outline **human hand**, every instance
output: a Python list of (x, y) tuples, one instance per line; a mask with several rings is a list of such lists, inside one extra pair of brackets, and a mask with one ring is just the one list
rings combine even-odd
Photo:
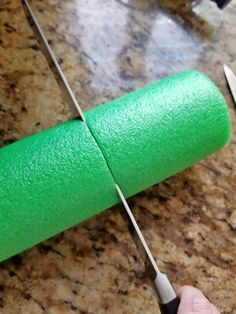
[(211, 303), (208, 300), (203, 294), (201, 291), (193, 287), (189, 286), (184, 286), (179, 289), (178, 294), (181, 300), (179, 305), (178, 314), (220, 314), (216, 307)]

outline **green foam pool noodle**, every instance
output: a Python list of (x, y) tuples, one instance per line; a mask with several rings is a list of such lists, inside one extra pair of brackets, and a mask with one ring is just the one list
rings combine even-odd
[(68, 228), (98, 212), (117, 203), (117, 197), (113, 185), (113, 180), (103, 156), (87, 127), (80, 120), (72, 120), (32, 136), (0, 149), (0, 261), (5, 259)]
[(228, 109), (223, 97), (214, 83), (205, 76), (197, 71), (188, 71), (164, 79), (92, 110), (86, 113), (87, 122), (110, 167), (113, 174), (126, 196), (130, 196), (155, 184), (205, 158), (225, 145), (229, 140), (231, 129), (230, 119)]
[(78, 120), (69, 121), (0, 149), (0, 261), (4, 260), (120, 202), (113, 185), (115, 181), (120, 185), (126, 196), (130, 196), (186, 168), (222, 147), (230, 138), (230, 121), (228, 109), (222, 96), (216, 87), (208, 78), (196, 71), (189, 71), (168, 78), (122, 97), (85, 113), (87, 125)]

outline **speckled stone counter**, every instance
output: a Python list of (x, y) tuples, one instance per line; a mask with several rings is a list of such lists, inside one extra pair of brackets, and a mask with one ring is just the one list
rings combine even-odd
[[(236, 72), (236, 3), (234, 2), (223, 11), (219, 11), (214, 4), (206, 0), (191, 12), (188, 1), (120, 0), (69, 0), (65, 1), (47, 0), (32, 0), (32, 6), (83, 109), (86, 110), (149, 83), (171, 74), (191, 68), (199, 69), (211, 77), (223, 92), (230, 106), (235, 136), (235, 108), (224, 78), (222, 64), (227, 62)], [(115, 207), (92, 219), (1, 264), (0, 269), (0, 313), (6, 314), (31, 313), (69, 314), (76, 313), (86, 314), (121, 313), (158, 313), (158, 306), (145, 274), (143, 264), (121, 215), (119, 207)], [(236, 313), (236, 263), (236, 196), (235, 192), (236, 178), (236, 143), (234, 135), (230, 145), (214, 155), (184, 172), (130, 199), (130, 204), (162, 271), (166, 272), (177, 287), (183, 284), (191, 284), (200, 288), (218, 306), (222, 313)], [(27, 22), (19, 0), (2, 0), (0, 4), (0, 147), (16, 140), (54, 125), (71, 117), (71, 113), (64, 101)]]

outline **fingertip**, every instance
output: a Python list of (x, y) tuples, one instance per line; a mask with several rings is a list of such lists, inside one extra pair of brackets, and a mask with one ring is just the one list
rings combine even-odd
[(190, 286), (186, 285), (182, 285), (184, 286), (179, 287), (177, 291), (177, 295), (180, 297), (181, 297), (185, 289), (186, 289)]
[(216, 307), (210, 302), (209, 301), (200, 290), (194, 287), (188, 285), (184, 285), (178, 289), (178, 295), (180, 298), (180, 304), (178, 312), (178, 314), (195, 313), (199, 313), (220, 314)]
[(216, 307), (211, 303), (210, 304), (212, 314), (220, 314), (220, 313)]
[(198, 289), (192, 286), (188, 285), (184, 285), (182, 286), (178, 289), (177, 293), (179, 297), (182, 297), (182, 295), (186, 294), (190, 295), (188, 294), (193, 294), (197, 293), (198, 294), (202, 294), (202, 292)]
[(211, 307), (209, 302), (207, 298), (202, 294), (197, 295), (197, 294), (192, 297), (192, 311), (195, 313), (210, 313)]
[(191, 286), (184, 286), (180, 288), (178, 292), (180, 296), (180, 304), (178, 314), (193, 313), (209, 313), (210, 307), (210, 303), (200, 290)]

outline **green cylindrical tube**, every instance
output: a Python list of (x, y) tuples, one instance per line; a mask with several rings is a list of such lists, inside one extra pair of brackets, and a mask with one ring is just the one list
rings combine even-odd
[(188, 71), (167, 78), (94, 109), (86, 113), (87, 122), (111, 169), (114, 176), (126, 196), (130, 196), (155, 184), (205, 158), (225, 145), (229, 140), (231, 129), (229, 112), (223, 97), (214, 83), (205, 76), (197, 71)]
[(230, 121), (228, 109), (222, 96), (213, 83), (203, 75), (195, 71), (188, 71), (168, 78), (127, 95), (85, 113), (88, 127), (83, 122), (76, 120), (67, 122), (3, 148), (0, 151), (0, 261), (26, 249), (74, 225), (119, 202), (114, 185), (114, 180), (120, 185), (126, 196), (130, 196), (186, 168), (222, 147), (230, 138)]
[(5, 147), (0, 150), (0, 261), (1, 261), (38, 243), (117, 203), (118, 198), (114, 189), (113, 179), (105, 160), (100, 150), (87, 127), (80, 120), (72, 120), (27, 138)]

